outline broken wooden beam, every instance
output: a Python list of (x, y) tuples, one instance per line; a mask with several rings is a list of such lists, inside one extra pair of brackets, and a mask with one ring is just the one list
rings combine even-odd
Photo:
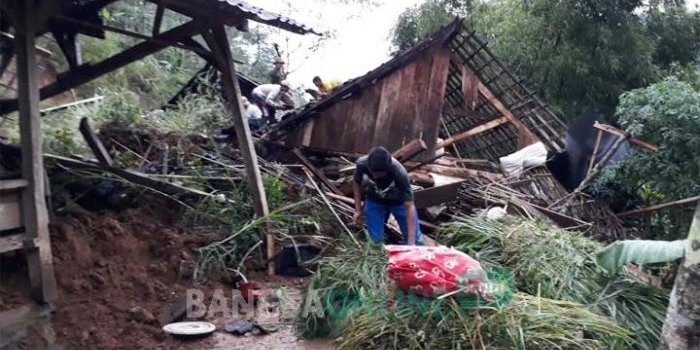
[(629, 211), (618, 214), (612, 214), (604, 218), (607, 219), (617, 217), (617, 218), (634, 215), (646, 213), (660, 210), (665, 208), (682, 205), (695, 203), (700, 200), (700, 196), (694, 196), (696, 197), (685, 198), (687, 199), (678, 200), (656, 205)]
[(102, 143), (97, 137), (90, 126), (87, 118), (83, 117), (80, 122), (79, 129), (83, 137), (97, 159), (100, 163), (107, 166), (113, 166), (113, 161), (111, 157)]
[[(46, 99), (76, 87), (131, 63), (163, 49), (185, 37), (191, 37), (201, 30), (201, 23), (195, 21), (191, 21), (162, 33), (156, 38), (162, 41), (157, 43), (151, 42), (142, 42), (131, 47), (100, 62), (93, 64), (84, 64), (76, 68), (62, 74), (52, 83), (45, 86), (40, 89), (40, 99)], [(17, 99), (0, 99), (0, 115), (9, 113), (17, 110), (19, 104)]]
[(630, 142), (639, 146), (649, 149), (653, 151), (658, 151), (658, 146), (636, 138), (629, 137), (628, 133), (624, 131), (607, 124), (603, 124), (596, 121), (594, 124), (594, 127), (600, 130), (620, 136), (627, 138)]
[(499, 181), (504, 179), (503, 175), (484, 171), (475, 170), (462, 168), (450, 167), (432, 164), (429, 164), (424, 167), (430, 172), (455, 177), (466, 179), (474, 177), (483, 177), (489, 179), (493, 181)]
[(465, 131), (461, 132), (446, 139), (437, 145), (436, 144), (436, 148), (441, 148), (449, 146), (455, 143), (468, 138), (479, 134), (497, 127), (507, 123), (511, 120), (504, 116), (499, 118), (498, 118), (478, 125)]
[(201, 198), (211, 197), (211, 194), (195, 189), (189, 188), (172, 183), (155, 180), (150, 178), (145, 174), (92, 162), (83, 161), (51, 154), (45, 154), (45, 158), (53, 160), (66, 167), (78, 169), (86, 169), (107, 172), (120, 177), (130, 182), (153, 190), (157, 192), (171, 196), (176, 196), (184, 194), (189, 194)]
[(427, 145), (425, 143), (422, 139), (415, 139), (396, 150), (392, 155), (394, 158), (403, 163), (411, 159), (419, 154), (424, 151), (428, 149)]
[(586, 222), (548, 209), (525, 201), (512, 196), (508, 201), (516, 206), (521, 208), (532, 215), (535, 215), (548, 218), (558, 226), (567, 229), (575, 229), (580, 231), (584, 231), (590, 227), (591, 223)]
[(491, 91), (488, 87), (481, 82), (479, 82), (478, 87), (479, 92), (490, 104), (510, 121), (516, 128), (520, 136), (523, 136), (528, 139), (528, 142), (523, 143), (522, 146), (526, 146), (539, 141), (539, 139), (501, 102)]
[(326, 186), (328, 190), (330, 190), (336, 194), (343, 195), (343, 193), (334, 185), (330, 181), (326, 176), (322, 173), (311, 163), (309, 159), (305, 157), (301, 151), (296, 147), (292, 152), (302, 163), (308, 170), (312, 172), (314, 176)]

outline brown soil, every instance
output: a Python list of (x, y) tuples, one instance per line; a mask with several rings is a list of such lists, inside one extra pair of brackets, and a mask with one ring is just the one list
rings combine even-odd
[[(157, 318), (164, 307), (178, 296), (185, 295), (185, 290), (192, 285), (192, 281), (179, 279), (180, 262), (194, 262), (194, 248), (200, 247), (213, 239), (213, 235), (203, 232), (176, 232), (168, 217), (158, 216), (155, 211), (141, 208), (128, 210), (121, 213), (85, 213), (56, 218), (50, 227), (58, 292), (53, 323), (58, 346), (65, 350), (80, 349), (179, 349), (189, 345), (168, 337), (156, 320), (149, 322), (137, 321), (131, 313), (132, 308), (139, 307), (149, 312)], [(5, 273), (0, 284), (0, 309), (6, 310), (29, 303), (26, 267), (20, 267), (11, 274)], [(223, 287), (210, 284), (196, 287), (204, 290)]]
[[(157, 320), (146, 321), (138, 320), (130, 312), (135, 306), (146, 310), (157, 319), (163, 309), (193, 286), (193, 280), (178, 278), (182, 262), (195, 263), (194, 249), (214, 240), (215, 235), (207, 232), (178, 232), (174, 225), (175, 214), (159, 215), (160, 210), (137, 208), (118, 213), (110, 212), (98, 213), (80, 212), (61, 217), (56, 217), (50, 227), (59, 299), (54, 304), (56, 312), (52, 320), (56, 349), (66, 350), (81, 349), (119, 350), (144, 349), (174, 350), (235, 349), (330, 349), (328, 344), (320, 342), (297, 342), (289, 325), (281, 328), (280, 332), (263, 337), (243, 338), (225, 333), (222, 329), (227, 320), (219, 318), (208, 320), (215, 323), (218, 329), (212, 336), (193, 341), (182, 341), (166, 334)], [(14, 266), (4, 265), (1, 270), (16, 270), (11, 274), (0, 275), (0, 311), (30, 303), (26, 267), (14, 262)], [(268, 277), (263, 272), (246, 276), (258, 282), (267, 291), (283, 286), (301, 290), (307, 280), (295, 278)], [(205, 304), (209, 305), (213, 291), (221, 289), (228, 298), (234, 290), (217, 282), (195, 286), (204, 292)], [(31, 346), (19, 349), (35, 348)]]
[(51, 227), (54, 261), (59, 294), (56, 305), (57, 312), (53, 320), (58, 344), (66, 349), (177, 349), (179, 344), (167, 342), (167, 338), (156, 322), (146, 323), (135, 320), (131, 313), (132, 308), (141, 307), (157, 317), (163, 307), (177, 295), (182, 295), (190, 282), (178, 279), (180, 265), (182, 261), (194, 262), (192, 250), (211, 240), (211, 236), (204, 233), (177, 233), (166, 220), (156, 220), (155, 212), (144, 209), (131, 209), (119, 214), (113, 213), (74, 215), (57, 220)]

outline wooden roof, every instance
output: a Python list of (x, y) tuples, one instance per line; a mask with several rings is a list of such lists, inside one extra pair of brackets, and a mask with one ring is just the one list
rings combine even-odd
[[(404, 124), (415, 123), (419, 118), (425, 126), (429, 119), (439, 121), (439, 137), (445, 139), (456, 138), (454, 145), (460, 156), (467, 158), (479, 158), (493, 160), (511, 153), (536, 140), (541, 140), (549, 150), (559, 152), (565, 148), (562, 141), (567, 127), (557, 115), (518, 79), (508, 69), (488, 48), (486, 44), (461, 18), (457, 18), (415, 46), (401, 53), (365, 75), (349, 81), (326, 98), (299, 111), (282, 122), (266, 136), (276, 140), (293, 139), (292, 143), (299, 143), (301, 130), (309, 127), (308, 121), (316, 118), (317, 122), (336, 117), (336, 125), (345, 127), (345, 131), (372, 129), (366, 126), (351, 127), (353, 123), (381, 123), (377, 120), (360, 116), (350, 121), (347, 115), (334, 117), (328, 115), (334, 105), (344, 104), (342, 110), (352, 109), (351, 103), (366, 104), (362, 96), (375, 87), (396, 76), (403, 70), (415, 70), (412, 65), (428, 56), (437, 57), (445, 47), (449, 52), (449, 62), (441, 109), (415, 113), (398, 110), (392, 118), (399, 118), (404, 115)], [(413, 91), (413, 85), (402, 84), (397, 94), (412, 94), (404, 97), (394, 98), (393, 104), (409, 104), (417, 98), (415, 94), (435, 94), (426, 87), (419, 91)], [(326, 128), (324, 132), (329, 141), (348, 136), (336, 134)], [(430, 149), (438, 144), (428, 136), (426, 142)], [(384, 89), (380, 98), (383, 102), (392, 89)], [(394, 140), (383, 138), (380, 143), (395, 144)], [(414, 136), (426, 138), (425, 133), (416, 132)], [(364, 152), (360, 149), (343, 149), (349, 152)], [(415, 85), (421, 83), (420, 79), (414, 74)], [(323, 148), (323, 142), (317, 141), (314, 146)], [(396, 121), (392, 121), (390, 125), (401, 125)], [(396, 137), (404, 138), (409, 135), (403, 134)], [(433, 113), (426, 116), (419, 113)], [(370, 136), (369, 143), (374, 142)]]

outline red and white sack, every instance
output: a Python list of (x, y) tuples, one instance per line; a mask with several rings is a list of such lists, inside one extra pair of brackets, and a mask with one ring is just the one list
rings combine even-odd
[(480, 293), (483, 298), (490, 299), (490, 295), (486, 295), (488, 283), (485, 272), (479, 263), (468, 255), (457, 250), (446, 247), (409, 246), (405, 245), (386, 245), (385, 248), (388, 252), (389, 260), (387, 271), (389, 278), (395, 281), (400, 289), (406, 292), (411, 292), (417, 295), (434, 298), (468, 286), (471, 289), (460, 292), (462, 294), (475, 294)]

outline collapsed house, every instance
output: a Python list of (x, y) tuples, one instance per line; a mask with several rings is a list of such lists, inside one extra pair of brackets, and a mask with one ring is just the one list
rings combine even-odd
[(462, 203), (457, 210), (498, 205), (511, 205), (527, 212), (545, 216), (565, 227), (587, 230), (602, 238), (611, 239), (623, 237), (623, 229), (610, 210), (579, 191), (566, 189), (552, 174), (547, 164), (549, 159), (566, 152), (567, 127), (554, 111), (516, 78), (462, 19), (457, 18), (415, 46), (401, 53), (365, 75), (347, 82), (325, 98), (289, 113), (283, 120), (268, 130), (260, 139), (274, 145), (295, 149), (318, 157), (312, 166), (319, 167), (328, 181), (345, 195), (350, 195), (351, 160), (364, 154), (372, 147), (381, 145), (401, 156), (414, 181), (423, 187), (415, 192), (417, 205), (423, 209), (458, 202)]

